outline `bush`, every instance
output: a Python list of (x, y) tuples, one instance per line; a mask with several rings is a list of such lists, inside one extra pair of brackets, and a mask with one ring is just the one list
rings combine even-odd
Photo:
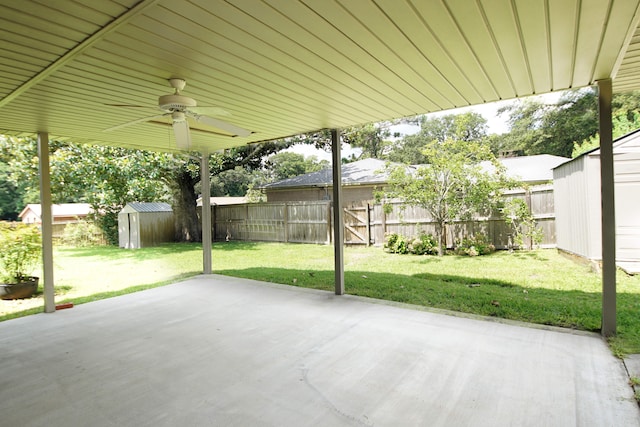
[(35, 225), (16, 223), (0, 222), (0, 279), (7, 283), (17, 283), (27, 278), (40, 262), (42, 247), (42, 241), (40, 232)]
[(91, 222), (83, 220), (66, 225), (62, 238), (62, 243), (69, 246), (82, 247), (98, 245), (104, 241), (102, 232), (98, 226)]
[(418, 237), (411, 239), (396, 233), (387, 234), (385, 241), (384, 248), (388, 250), (390, 253), (403, 254), (430, 255), (436, 255), (438, 252), (437, 240), (430, 234), (421, 233)]
[(411, 253), (418, 255), (438, 255), (438, 246), (437, 241), (433, 235), (424, 233), (420, 233), (419, 237), (413, 240), (409, 248)]
[[(544, 236), (542, 228), (538, 227), (534, 218), (529, 208), (524, 200), (517, 198), (508, 201), (502, 209), (503, 214), (505, 218), (505, 222), (512, 228), (513, 236), (513, 245), (521, 249), (527, 248), (531, 249), (542, 242)], [(528, 246), (526, 243), (526, 239), (530, 242)]]
[(409, 243), (406, 237), (396, 233), (392, 233), (387, 235), (385, 241), (384, 247), (391, 253), (401, 254), (405, 254), (409, 253)]
[(476, 234), (478, 235), (463, 238), (461, 241), (457, 242), (456, 247), (454, 252), (458, 255), (464, 255), (473, 257), (475, 256), (486, 255), (495, 252), (495, 246), (489, 242), (487, 236), (483, 234)]

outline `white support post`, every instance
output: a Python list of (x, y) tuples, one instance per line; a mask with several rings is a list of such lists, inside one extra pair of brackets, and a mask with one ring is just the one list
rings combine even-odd
[(343, 295), (345, 291), (344, 274), (344, 229), (342, 203), (342, 188), (341, 159), (341, 147), (339, 131), (336, 129), (331, 129), (332, 146), (333, 188), (333, 213), (334, 247), (335, 295)]
[(598, 80), (599, 106), (600, 161), (601, 187), (601, 198), (602, 214), (601, 218), (602, 236), (602, 319), (601, 332), (605, 337), (616, 335), (616, 242), (614, 176), (612, 124), (612, 111), (611, 107), (612, 97), (612, 79)]
[(51, 313), (56, 311), (55, 303), (53, 263), (53, 233), (52, 200), (50, 186), (49, 140), (48, 133), (42, 132), (38, 132), (38, 146), (40, 197), (42, 226), (42, 250), (43, 272), (44, 302), (44, 312)]
[(202, 199), (202, 214), (201, 218), (202, 222), (202, 237), (203, 259), (203, 274), (212, 274), (212, 232), (211, 209), (210, 196), (211, 192), (210, 187), (209, 151), (203, 149), (201, 163), (201, 177)]

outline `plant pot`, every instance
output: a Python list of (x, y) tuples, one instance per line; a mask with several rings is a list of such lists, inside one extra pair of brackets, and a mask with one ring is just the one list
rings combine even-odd
[(14, 284), (0, 284), (0, 299), (5, 300), (21, 299), (26, 298), (30, 298), (37, 290), (39, 279), (38, 277), (28, 277), (21, 282)]

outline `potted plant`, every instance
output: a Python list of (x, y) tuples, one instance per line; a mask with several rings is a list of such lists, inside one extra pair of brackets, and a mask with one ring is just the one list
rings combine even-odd
[(42, 249), (40, 232), (36, 226), (18, 223), (0, 222), (0, 284), (0, 299), (15, 299), (31, 297), (36, 292), (39, 279), (30, 275), (39, 263)]

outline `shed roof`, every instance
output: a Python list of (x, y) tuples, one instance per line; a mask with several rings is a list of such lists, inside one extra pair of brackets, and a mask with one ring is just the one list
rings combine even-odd
[[(638, 129), (629, 133), (616, 138), (613, 142), (613, 154), (622, 154), (632, 152), (640, 152), (640, 129)], [(593, 156), (597, 157), (600, 156), (600, 148), (598, 147), (584, 153), (557, 166), (557, 168), (574, 161), (585, 156)]]
[[(192, 121), (192, 149), (209, 151), (328, 128), (336, 128), (589, 85), (611, 77), (616, 92), (640, 88), (638, 61), (640, 0), (506, 0), (476, 1), (442, 0), (403, 1), (389, 0), (363, 1), (291, 0), (284, 1), (190, 0), (117, 0), (58, 2), (36, 0), (6, 1), (0, 1), (2, 22), (0, 58), (3, 68), (0, 90), (0, 134), (31, 136), (44, 131), (52, 139), (153, 150), (177, 150), (168, 126), (170, 118), (136, 121), (157, 114), (158, 96), (172, 93), (166, 79), (177, 76), (188, 81), (183, 94), (194, 98), (200, 106), (213, 106), (224, 120), (254, 132), (246, 137), (234, 137), (212, 126)], [(134, 120), (136, 124), (109, 132), (104, 130)]]
[(121, 211), (120, 213), (147, 212), (172, 212), (172, 208), (169, 204), (162, 202), (131, 202), (126, 205)]

